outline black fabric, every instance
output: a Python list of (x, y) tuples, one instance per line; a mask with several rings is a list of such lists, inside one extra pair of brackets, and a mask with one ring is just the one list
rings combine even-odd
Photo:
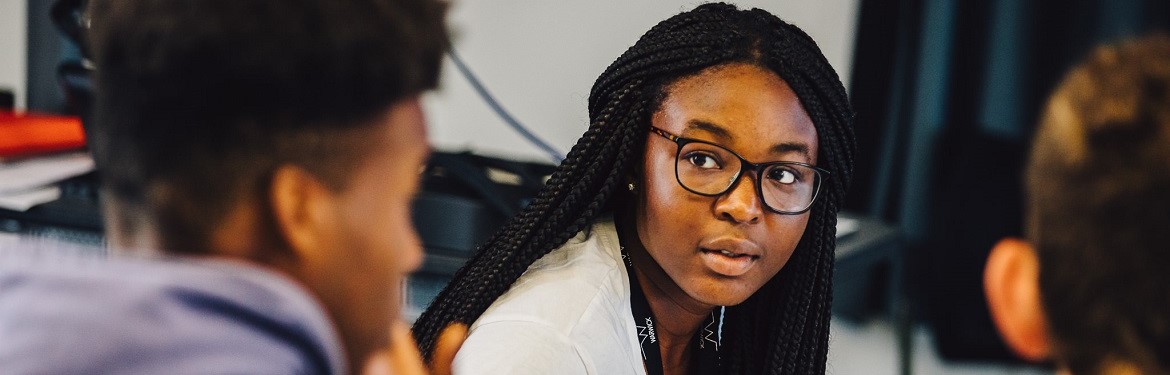
[(1023, 203), (1019, 187), (1023, 186), (1022, 173), (1027, 143), (969, 132), (953, 131), (944, 135), (939, 147), (933, 194), (930, 205), (933, 229), (923, 245), (912, 249), (910, 260), (918, 296), (924, 303), (924, 316), (934, 332), (934, 340), (940, 355), (951, 360), (1015, 360), (1003, 344), (992, 322), (983, 291), (983, 270), (988, 254), (997, 241), (1005, 237), (1022, 236)]
[[(629, 276), (631, 296), (631, 306), (645, 367), (648, 375), (663, 375), (663, 367), (661, 353), (657, 337), (656, 320), (640, 285), (631, 261), (623, 245), (621, 252)], [(692, 354), (689, 374), (715, 374), (720, 373), (721, 361), (719, 350), (721, 343), (719, 332), (720, 321), (713, 310), (707, 321), (703, 323), (692, 341)]]

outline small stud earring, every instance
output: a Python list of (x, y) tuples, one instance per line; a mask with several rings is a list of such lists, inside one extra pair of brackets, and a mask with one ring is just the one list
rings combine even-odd
[(630, 182), (627, 187), (629, 191), (633, 192), (634, 191), (636, 187), (634, 183)]

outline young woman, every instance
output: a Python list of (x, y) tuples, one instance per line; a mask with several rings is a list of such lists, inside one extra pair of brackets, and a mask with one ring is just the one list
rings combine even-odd
[(799, 29), (760, 9), (741, 10), (727, 4), (708, 4), (658, 23), (597, 79), (589, 99), (591, 125), (534, 202), (483, 245), (415, 324), (414, 331), (423, 352), (429, 356), (440, 329), (452, 321), (471, 324), (471, 333), (456, 359), (456, 373), (547, 374), (824, 373), (826, 359), (836, 216), (851, 174), (854, 149), (851, 109), (841, 82), (814, 42)]

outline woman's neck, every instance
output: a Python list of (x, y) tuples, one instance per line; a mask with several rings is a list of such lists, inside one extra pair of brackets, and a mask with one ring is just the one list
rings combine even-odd
[[(701, 324), (709, 317), (714, 306), (705, 306), (686, 295), (657, 265), (645, 252), (631, 252), (631, 256), (641, 289), (644, 293), (657, 324), (656, 329), (665, 374), (685, 374), (690, 362), (692, 342)], [(645, 259), (639, 261), (635, 253), (641, 253)], [(655, 273), (662, 273), (656, 277)]]
[(618, 223), (618, 230), (631, 261), (640, 286), (648, 302), (657, 324), (656, 330), (665, 374), (686, 374), (689, 366), (691, 342), (700, 326), (710, 315), (715, 306), (703, 303), (691, 297), (677, 285), (644, 248), (635, 230), (627, 223)]

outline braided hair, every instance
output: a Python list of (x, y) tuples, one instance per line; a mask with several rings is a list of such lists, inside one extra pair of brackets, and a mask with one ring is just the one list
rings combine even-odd
[(832, 172), (812, 210), (808, 225), (792, 257), (781, 271), (742, 304), (725, 309), (723, 367), (728, 373), (755, 374), (824, 373), (827, 356), (836, 217), (851, 177), (855, 147), (852, 125), (853, 113), (840, 80), (813, 40), (800, 29), (761, 9), (741, 10), (730, 4), (706, 4), (658, 23), (607, 68), (594, 84), (589, 99), (590, 126), (531, 204), (484, 243), (416, 322), (413, 332), (423, 354), (430, 359), (439, 331), (451, 322), (472, 323), (525, 272), (531, 264), (590, 226), (601, 214), (613, 212), (620, 195), (615, 193), (642, 158), (651, 116), (660, 107), (668, 84), (711, 67), (733, 63), (749, 63), (776, 73), (793, 89), (817, 129), (820, 166)]

